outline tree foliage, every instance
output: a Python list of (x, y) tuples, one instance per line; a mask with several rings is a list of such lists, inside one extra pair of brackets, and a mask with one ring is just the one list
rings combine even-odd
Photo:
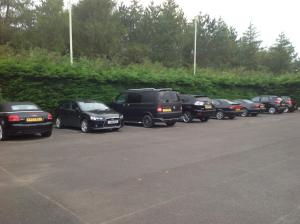
[[(191, 67), (193, 63), (194, 31), (194, 22), (188, 20), (175, 0), (166, 0), (161, 4), (150, 3), (146, 8), (137, 0), (132, 0), (130, 4), (126, 5), (122, 3), (118, 4), (113, 0), (80, 0), (73, 8), (73, 36), (75, 57), (99, 58), (125, 65), (148, 62), (160, 63), (168, 67)], [(269, 48), (261, 48), (262, 42), (259, 38), (259, 33), (254, 25), (250, 25), (240, 38), (235, 29), (226, 23), (220, 18), (213, 18), (200, 12), (197, 18), (198, 23), (197, 50), (197, 66), (204, 68), (231, 69), (264, 70), (280, 73), (290, 72), (299, 69), (299, 60), (292, 44), (284, 34), (280, 34), (278, 40)], [(0, 0), (0, 44), (10, 46), (19, 51), (38, 47), (65, 55), (69, 54), (68, 21), (68, 12), (63, 0)]]

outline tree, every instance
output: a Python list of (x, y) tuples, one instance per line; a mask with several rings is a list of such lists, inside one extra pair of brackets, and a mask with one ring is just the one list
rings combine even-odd
[(278, 38), (275, 43), (274, 46), (270, 47), (266, 61), (266, 65), (272, 72), (277, 74), (279, 73), (288, 72), (292, 70), (293, 65), (296, 61), (297, 57), (294, 47), (290, 41), (286, 36), (284, 33), (280, 33)]
[(100, 56), (105, 58), (112, 59), (115, 55), (119, 54), (122, 31), (120, 21), (116, 12), (115, 11), (115, 2), (111, 0), (81, 0), (78, 5), (74, 6), (73, 14), (74, 28), (74, 50), (77, 55), (82, 55), (92, 57)]
[(56, 51), (66, 53), (68, 48), (68, 16), (67, 12), (63, 8), (64, 5), (63, 0), (42, 0), (39, 6), (36, 7), (36, 21), (35, 25), (32, 30), (32, 31), (29, 35), (33, 45), (42, 48), (47, 49), (51, 51)]
[(247, 30), (239, 41), (239, 65), (246, 68), (250, 70), (256, 70), (258, 67), (258, 55), (260, 50), (260, 46), (262, 42), (261, 40), (258, 40), (258, 33), (255, 27), (251, 22)]

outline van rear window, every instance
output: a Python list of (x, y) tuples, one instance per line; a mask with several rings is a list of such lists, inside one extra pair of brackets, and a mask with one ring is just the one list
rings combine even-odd
[(161, 102), (165, 103), (174, 102), (178, 102), (180, 101), (179, 97), (177, 93), (173, 91), (160, 91), (159, 94), (159, 98)]

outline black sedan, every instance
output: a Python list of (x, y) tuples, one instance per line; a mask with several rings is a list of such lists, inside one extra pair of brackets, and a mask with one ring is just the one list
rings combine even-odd
[(226, 99), (214, 99), (213, 98), (212, 103), (216, 109), (215, 117), (219, 120), (221, 120), (228, 116), (229, 119), (233, 119), (237, 116), (241, 115), (242, 111), (241, 109), (241, 105), (237, 103), (230, 101)]
[(264, 105), (259, 103), (256, 103), (250, 100), (246, 99), (238, 99), (233, 101), (241, 105), (242, 109), (242, 114), (240, 115), (244, 117), (251, 116), (257, 116), (257, 114), (264, 111), (265, 109)]
[(89, 100), (80, 100), (76, 101), (68, 101), (64, 102), (57, 108), (55, 113), (56, 115), (56, 120), (55, 124), (56, 128), (71, 127), (80, 128), (82, 132), (86, 133), (95, 130), (104, 130), (102, 129), (119, 130), (123, 125), (123, 115), (120, 114), (114, 111), (104, 104), (100, 102)]
[(42, 111), (38, 106), (32, 103), (28, 102), (9, 102), (0, 104), (0, 140), (5, 140), (9, 137), (14, 135), (35, 134), (41, 134), (42, 137), (50, 137), (52, 133), (52, 116), (50, 113)]
[(190, 123), (194, 119), (199, 119), (203, 122), (204, 122), (208, 121), (211, 116), (215, 113), (215, 110), (212, 104), (211, 99), (206, 96), (202, 95), (186, 95), (182, 94), (181, 93), (180, 98), (182, 105), (182, 121), (186, 123)]

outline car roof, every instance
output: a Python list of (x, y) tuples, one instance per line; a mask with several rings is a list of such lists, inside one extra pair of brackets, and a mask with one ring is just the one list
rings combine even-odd
[(153, 92), (168, 91), (173, 91), (172, 88), (158, 88), (160, 89), (152, 88), (140, 88), (136, 89), (129, 89), (124, 92), (147, 92), (145, 91), (150, 92), (151, 92), (155, 91)]
[(38, 107), (37, 105), (31, 102), (2, 102), (4, 103), (0, 103), (0, 111), (9, 111), (13, 110), (11, 108), (12, 106), (21, 105), (27, 104), (28, 105), (34, 105)]

